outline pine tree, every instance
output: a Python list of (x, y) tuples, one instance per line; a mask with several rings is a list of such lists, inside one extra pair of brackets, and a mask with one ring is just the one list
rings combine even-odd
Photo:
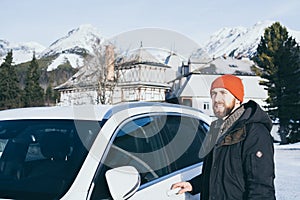
[[(300, 141), (300, 85), (297, 83), (300, 83), (300, 48), (298, 44), (293, 39), (289, 38), (286, 46), (288, 54), (287, 56), (288, 60), (287, 64), (288, 70), (282, 71), (280, 73), (284, 80), (285, 85), (284, 86), (284, 98), (283, 96), (285, 106), (280, 110), (282, 110), (282, 114), (288, 122), (288, 132), (289, 130), (288, 136), (289, 142), (296, 142)], [(294, 47), (289, 49), (289, 46)]]
[(262, 69), (261, 77), (267, 80), (260, 83), (265, 86), (268, 92), (269, 97), (266, 101), (268, 104), (267, 109), (270, 116), (274, 119), (279, 119), (280, 125), (279, 133), (281, 138), (281, 143), (287, 143), (287, 136), (290, 131), (289, 128), (290, 128), (289, 124), (292, 119), (296, 117), (293, 114), (299, 105), (299, 87), (295, 89), (295, 84), (291, 84), (297, 82), (298, 76), (295, 75), (297, 68), (299, 71), (299, 47), (295, 40), (291, 37), (289, 37), (286, 28), (281, 26), (279, 22), (277, 22), (265, 30), (264, 36), (262, 37), (257, 49), (257, 54), (254, 58), (254, 60)]
[(25, 107), (43, 106), (44, 104), (44, 92), (43, 88), (39, 85), (39, 80), (40, 76), (38, 72), (38, 64), (34, 53), (33, 57), (32, 61), (31, 61), (27, 72), (23, 98)]
[(13, 57), (13, 52), (9, 51), (3, 63), (1, 64), (0, 69), (0, 109), (7, 109), (20, 107), (22, 106), (21, 97), (21, 90), (19, 82), (16, 73), (15, 68), (16, 67), (12, 65)]
[(50, 82), (46, 90), (45, 97), (45, 102), (48, 106), (53, 105), (55, 105), (56, 102), (59, 98), (59, 93), (58, 91), (53, 89), (52, 84), (51, 82)]
[(53, 91), (52, 88), (51, 84), (49, 84), (46, 90), (45, 97), (45, 102), (47, 105), (48, 106), (52, 104)]

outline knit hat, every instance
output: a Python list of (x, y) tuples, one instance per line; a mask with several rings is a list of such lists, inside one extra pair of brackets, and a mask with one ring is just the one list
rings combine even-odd
[(224, 88), (226, 89), (241, 102), (243, 102), (244, 94), (244, 87), (242, 82), (241, 79), (235, 76), (230, 74), (225, 74), (227, 75), (223, 75), (217, 78), (212, 82), (210, 92), (215, 88)]

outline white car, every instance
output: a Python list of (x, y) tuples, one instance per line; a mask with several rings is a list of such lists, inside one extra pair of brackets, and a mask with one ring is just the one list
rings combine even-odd
[(82, 106), (27, 108), (15, 109), (0, 111), (0, 199), (50, 199), (87, 200), (112, 199), (149, 200), (157, 199), (161, 200), (174, 199), (199, 199), (199, 195), (182, 194), (178, 195), (176, 190), (170, 190), (172, 184), (184, 180), (188, 180), (201, 172), (203, 156), (199, 156), (201, 145), (209, 128), (210, 118), (199, 111), (188, 107), (165, 103), (155, 103), (137, 102), (106, 106)]

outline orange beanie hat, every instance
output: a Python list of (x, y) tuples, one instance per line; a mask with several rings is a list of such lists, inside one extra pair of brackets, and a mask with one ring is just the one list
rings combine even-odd
[(243, 102), (244, 94), (244, 87), (242, 82), (241, 79), (233, 75), (227, 74), (225, 75), (223, 75), (217, 78), (212, 82), (210, 91), (211, 91), (215, 88), (224, 88), (226, 89), (241, 102)]

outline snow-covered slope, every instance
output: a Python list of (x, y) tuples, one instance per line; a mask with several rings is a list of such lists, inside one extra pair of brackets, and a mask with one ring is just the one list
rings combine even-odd
[(39, 57), (42, 51), (45, 50), (45, 47), (40, 44), (35, 42), (17, 43), (11, 43), (5, 40), (0, 40), (0, 64), (6, 56), (7, 54), (11, 49), (13, 52), (13, 60), (14, 64), (17, 64), (25, 62), (32, 60), (34, 52), (37, 58), (38, 57)]
[(34, 52), (37, 58), (42, 58), (50, 56), (54, 56), (56, 57), (48, 67), (47, 70), (50, 71), (56, 69), (60, 65), (69, 62), (74, 69), (83, 65), (83, 60), (82, 55), (87, 54), (93, 54), (93, 45), (104, 42), (98, 29), (88, 24), (87, 25), (83, 25), (70, 31), (67, 35), (57, 40), (48, 47), (46, 48), (39, 44), (34, 42), (18, 44), (14, 44), (9, 42), (5, 40), (0, 40), (0, 60), (1, 64), (8, 51), (13, 50), (13, 60), (15, 64), (26, 62), (31, 60)]
[(290, 30), (292, 29), (287, 28), (288, 33), (289, 31), (289, 33), (291, 37), (292, 35), (293, 39), (294, 37), (297, 42), (298, 43), (300, 43), (300, 31)]
[[(204, 44), (204, 49), (209, 55), (213, 57), (217, 57), (225, 55), (230, 55), (238, 57), (238, 56), (251, 57), (255, 53), (261, 37), (263, 35), (266, 28), (271, 26), (275, 21), (264, 21), (256, 23), (253, 27), (248, 28), (242, 27), (228, 28), (224, 28), (220, 30), (211, 36), (208, 42)], [(289, 34), (299, 42), (300, 40), (300, 31), (295, 31), (290, 29), (286, 27)], [(285, 24), (280, 24), (283, 26)]]
[(99, 42), (103, 40), (102, 39), (100, 32), (96, 28), (89, 24), (85, 24), (87, 25), (82, 25), (79, 27), (70, 31), (67, 35), (57, 40), (46, 49), (42, 53), (42, 57), (46, 56), (53, 55), (60, 53), (68, 53), (73, 54), (88, 53), (92, 54), (93, 52), (93, 48), (92, 46), (96, 43), (101, 43)]
[(93, 46), (100, 43), (103, 39), (98, 29), (89, 24), (87, 25), (82, 25), (79, 27), (70, 31), (67, 35), (61, 38), (56, 41), (43, 51), (41, 57), (45, 57), (53, 55), (60, 55), (48, 66), (47, 71), (55, 70), (59, 65), (64, 63), (69, 62), (73, 68), (77, 68), (83, 65), (83, 60), (82, 55), (87, 54), (94, 54)]
[(61, 53), (60, 55), (53, 60), (51, 64), (47, 67), (47, 71), (51, 71), (55, 69), (60, 65), (66, 63), (70, 62), (68, 63), (74, 68), (78, 68), (82, 66), (83, 66), (83, 58), (79, 55), (75, 54)]
[(9, 42), (5, 40), (0, 39), (0, 56), (1, 58), (7, 54), (7, 47), (9, 46)]
[(224, 52), (228, 51), (229, 45), (231, 45), (239, 38), (246, 33), (247, 29), (243, 27), (230, 28), (226, 28), (227, 27), (220, 29), (220, 30), (212, 35), (207, 43), (205, 44), (204, 49), (207, 53), (213, 57), (217, 57), (222, 55), (225, 53)]

